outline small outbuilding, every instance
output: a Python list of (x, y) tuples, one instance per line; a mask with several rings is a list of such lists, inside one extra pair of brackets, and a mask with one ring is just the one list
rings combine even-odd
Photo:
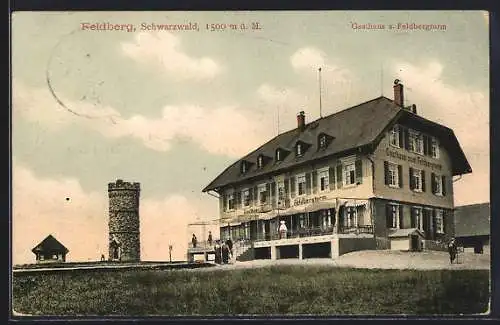
[(454, 212), (455, 232), (455, 237), (458, 244), (466, 250), (472, 250), (476, 253), (488, 252), (490, 249), (490, 217), (491, 215), (489, 202), (460, 206), (456, 207)]
[(51, 235), (48, 235), (45, 239), (32, 249), (32, 251), (36, 256), (36, 263), (58, 263), (66, 261), (66, 254), (70, 251), (55, 238)]
[(424, 235), (422, 231), (417, 228), (408, 228), (406, 229), (398, 229), (389, 233), (389, 237), (391, 246), (391, 250), (414, 251), (420, 251), (423, 249), (423, 245)]

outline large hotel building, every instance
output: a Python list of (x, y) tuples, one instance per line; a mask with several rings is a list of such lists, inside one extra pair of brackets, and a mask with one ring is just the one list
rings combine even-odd
[(202, 190), (218, 194), (220, 209), (220, 234), (223, 239), (230, 237), (233, 241), (246, 243), (244, 249), (237, 252), (239, 259), (330, 257), (334, 258), (351, 251), (370, 249), (416, 250), (438, 248), (439, 243), (454, 235), (453, 208), (453, 177), (473, 172), (452, 130), (418, 115), (416, 105), (405, 107), (403, 85), (396, 80), (394, 86), (394, 101), (382, 96), (308, 123), (303, 111), (297, 115), (297, 127), (277, 136), (231, 165)]

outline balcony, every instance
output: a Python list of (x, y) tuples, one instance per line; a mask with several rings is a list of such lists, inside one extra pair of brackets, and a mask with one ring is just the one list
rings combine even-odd
[[(295, 230), (291, 230), (287, 231), (287, 239), (311, 237), (329, 235), (334, 235), (334, 230), (333, 226), (323, 228), (325, 227), (316, 227), (302, 228)], [(364, 234), (373, 234), (373, 226), (369, 225), (362, 225), (364, 226), (350, 227), (346, 227), (340, 226), (337, 231), (337, 234), (351, 234), (355, 235)], [(281, 239), (278, 233), (266, 234), (259, 233), (254, 241), (265, 241), (276, 240)]]

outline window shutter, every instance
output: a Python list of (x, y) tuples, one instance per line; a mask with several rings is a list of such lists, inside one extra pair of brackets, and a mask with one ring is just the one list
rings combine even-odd
[(361, 159), (357, 159), (355, 162), (355, 166), (356, 182), (358, 184), (362, 184), (363, 173), (362, 166), (362, 161)]
[(271, 185), (270, 183), (266, 183), (266, 203), (270, 203), (268, 201), (270, 200), (271, 192), (270, 194), (271, 190)]
[(442, 176), (442, 194), (443, 196), (446, 195), (446, 177), (444, 176)]
[(399, 131), (398, 129), (399, 135), (399, 147), (402, 148), (404, 147), (404, 130), (400, 125), (399, 127)]
[(423, 169), (421, 172), (422, 188), (422, 192), (425, 192), (426, 190), (425, 174), (425, 172)]
[(222, 211), (225, 211), (226, 210), (227, 202), (227, 198), (226, 194), (223, 194), (222, 197)]
[(335, 171), (334, 167), (329, 167), (329, 184), (330, 190), (333, 190), (335, 187)]
[(318, 174), (316, 170), (312, 172), (312, 185), (313, 193), (317, 193), (318, 189)]
[(411, 222), (411, 228), (416, 228), (416, 219), (415, 210), (416, 212), (415, 208), (412, 207), (411, 210), (411, 214), (410, 218)]
[(443, 229), (444, 234), (447, 234), (447, 216), (445, 212), (447, 211), (443, 211), (442, 213), (442, 217)]
[(340, 164), (336, 166), (337, 178), (337, 188), (342, 188), (342, 182), (343, 178), (342, 173), (342, 165)]
[(237, 191), (239, 192), (235, 192), (235, 204), (236, 208), (239, 208), (241, 205), (241, 191)]
[(437, 231), (436, 225), (437, 227), (436, 218), (436, 211), (434, 208), (432, 211), (432, 236), (433, 240), (435, 237), (435, 235)]
[(389, 163), (386, 161), (384, 161), (384, 173), (385, 185), (389, 185), (390, 182), (389, 177)]
[(399, 228), (402, 229), (404, 228), (403, 219), (404, 221), (403, 214), (403, 205), (399, 205)]
[(399, 187), (402, 188), (403, 186), (403, 174), (402, 165), (398, 165), (398, 179)]
[(427, 145), (428, 149), (428, 155), (431, 156), (432, 156), (432, 149), (431, 151), (432, 145), (432, 141), (433, 137), (429, 136), (427, 139), (428, 143)]
[(249, 204), (251, 205), (253, 201), (253, 189), (251, 188), (248, 189), (249, 195)]
[(409, 169), (409, 178), (410, 182), (409, 180), (410, 189), (412, 190), (416, 189), (415, 188), (414, 180), (412, 176), (413, 174), (413, 169), (411, 166)]
[(296, 185), (295, 180), (296, 179), (295, 176), (292, 176), (290, 179), (291, 196), (292, 198), (295, 197), (295, 193), (296, 189), (295, 190)]
[(423, 135), (423, 147), (424, 155), (429, 155), (430, 150), (429, 149), (429, 137), (427, 135)]
[(289, 194), (289, 181), (290, 181), (289, 179), (285, 179), (284, 184), (285, 198), (288, 198)]
[(436, 194), (436, 187), (437, 185), (435, 179), (435, 174), (433, 173), (431, 173), (431, 192), (434, 194)]
[(392, 228), (392, 213), (391, 206), (390, 204), (386, 204), (386, 227), (388, 228)]
[(408, 129), (405, 128), (404, 131), (404, 148), (407, 150), (409, 150), (409, 133)]
[(306, 179), (306, 194), (311, 194), (311, 173), (306, 173), (305, 177)]
[(274, 207), (275, 205), (276, 207), (276, 201), (277, 203), (276, 196), (276, 189), (277, 185), (276, 182), (272, 182), (271, 185), (271, 201)]
[(259, 199), (258, 196), (258, 187), (256, 186), (254, 186), (253, 191), (254, 195), (253, 196), (254, 204), (257, 205), (259, 204), (258, 199)]

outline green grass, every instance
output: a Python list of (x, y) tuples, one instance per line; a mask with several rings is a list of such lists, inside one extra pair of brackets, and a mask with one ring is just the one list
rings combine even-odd
[(128, 315), (132, 316), (155, 315), (225, 315), (248, 314), (311, 314), (334, 315), (365, 314), (406, 314), (413, 315), (482, 313), (486, 311), (489, 298), (489, 272), (477, 270), (448, 270), (426, 271), (374, 270), (335, 268), (319, 266), (275, 266), (266, 268), (201, 272), (185, 271), (143, 271), (134, 270), (119, 272), (91, 272), (15, 275), (13, 281), (13, 306), (16, 311), (36, 315)]

